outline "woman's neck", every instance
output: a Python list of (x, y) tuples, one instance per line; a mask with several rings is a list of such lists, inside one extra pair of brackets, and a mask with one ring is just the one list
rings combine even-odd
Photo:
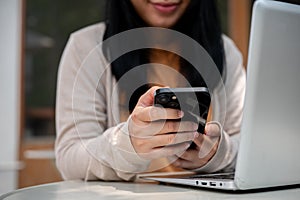
[(155, 50), (151, 50), (149, 55), (150, 61), (150, 63), (157, 63), (165, 65), (174, 69), (178, 71), (180, 70), (180, 57), (177, 55), (173, 53), (166, 51), (158, 49), (153, 49)]

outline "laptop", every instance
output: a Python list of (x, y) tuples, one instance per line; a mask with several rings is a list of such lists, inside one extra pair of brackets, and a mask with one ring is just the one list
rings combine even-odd
[(172, 176), (144, 176), (145, 179), (169, 183), (209, 188), (215, 188), (223, 190), (245, 190), (274, 187), (300, 184), (300, 65), (300, 6), (276, 1), (266, 0), (257, 0), (254, 5), (252, 16), (249, 53), (247, 71), (247, 87), (245, 100), (243, 120), (241, 130), (241, 138), (235, 171), (235, 173), (223, 174), (219, 174), (215, 177), (216, 174), (206, 174), (180, 177)]

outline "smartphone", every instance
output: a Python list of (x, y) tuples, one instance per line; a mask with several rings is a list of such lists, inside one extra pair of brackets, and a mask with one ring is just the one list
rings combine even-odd
[(186, 121), (192, 121), (199, 124), (198, 128), (198, 132), (203, 134), (205, 127), (210, 106), (211, 101), (211, 97), (207, 87), (190, 87), (188, 88), (163, 88), (155, 90), (154, 99), (154, 106), (160, 106), (166, 108), (170, 108), (182, 110), (184, 113), (184, 117), (179, 120)]

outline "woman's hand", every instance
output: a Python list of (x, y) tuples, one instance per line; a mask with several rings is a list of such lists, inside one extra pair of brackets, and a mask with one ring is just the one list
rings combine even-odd
[(129, 131), (132, 144), (136, 152), (142, 157), (146, 159), (153, 159), (178, 155), (182, 154), (190, 145), (194, 139), (200, 135), (197, 132), (198, 125), (192, 122), (185, 122), (173, 121), (181, 118), (183, 116), (183, 112), (179, 110), (157, 107), (153, 106), (154, 100), (154, 94), (155, 90), (161, 87), (152, 87), (143, 95), (142, 95), (133, 111), (129, 120)]
[(189, 149), (183, 153), (178, 155), (169, 157), (170, 162), (173, 162), (174, 167), (178, 167), (188, 169), (194, 169), (199, 168), (203, 166), (213, 157), (217, 150), (219, 142), (220, 136), (220, 127), (216, 124), (212, 123), (208, 123), (205, 128), (205, 130), (206, 134), (200, 134), (199, 137), (195, 138), (194, 143), (196, 144), (196, 148), (190, 149)]

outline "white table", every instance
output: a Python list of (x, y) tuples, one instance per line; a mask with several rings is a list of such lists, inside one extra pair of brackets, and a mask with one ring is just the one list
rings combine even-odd
[(281, 190), (250, 193), (229, 193), (205, 190), (206, 189), (190, 188), (144, 183), (105, 182), (94, 182), (72, 181), (66, 181), (64, 182), (60, 182), (36, 186), (18, 190), (11, 192), (0, 197), (0, 199), (9, 200), (36, 200), (57, 200), (55, 199), (64, 200), (88, 200), (92, 199), (101, 200), (103, 199), (108, 200), (118, 199), (143, 200), (177, 200), (181, 199), (188, 200), (198, 200), (203, 199), (207, 200), (224, 199), (262, 200), (283, 200), (281, 199), (290, 200), (300, 200), (300, 187), (298, 188)]

